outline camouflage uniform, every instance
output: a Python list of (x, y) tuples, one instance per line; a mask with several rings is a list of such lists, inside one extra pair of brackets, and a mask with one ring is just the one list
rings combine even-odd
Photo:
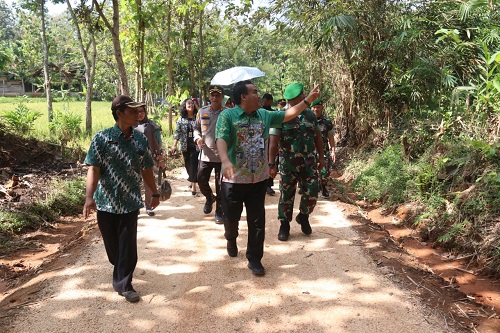
[(283, 124), (281, 129), (271, 129), (270, 134), (280, 135), (279, 152), (279, 170), (281, 175), (280, 188), (281, 194), (278, 209), (278, 217), (281, 222), (289, 223), (292, 219), (294, 200), (298, 181), (303, 191), (300, 202), (300, 214), (307, 216), (313, 212), (315, 206), (318, 198), (318, 182), (317, 165), (315, 143), (314, 139), (316, 134), (319, 130), (317, 119), (315, 115), (310, 109), (306, 109), (297, 117), (290, 121)]
[(320, 184), (322, 188), (325, 188), (329, 174), (333, 166), (333, 160), (331, 156), (329, 142), (328, 137), (334, 127), (331, 119), (323, 115), (317, 118), (318, 124), (320, 129), (323, 142), (323, 148), (325, 160), (325, 167), (319, 171), (319, 175), (321, 184)]

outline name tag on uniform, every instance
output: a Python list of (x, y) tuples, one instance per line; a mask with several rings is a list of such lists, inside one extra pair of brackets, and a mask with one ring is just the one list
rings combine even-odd
[(259, 147), (260, 149), (264, 149), (265, 145), (265, 141), (264, 138), (259, 138), (259, 143), (258, 141)]

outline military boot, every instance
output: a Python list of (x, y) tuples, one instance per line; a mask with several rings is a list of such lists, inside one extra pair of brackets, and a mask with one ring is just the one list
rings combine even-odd
[(280, 221), (281, 223), (279, 230), (278, 236), (278, 240), (283, 241), (287, 241), (289, 237), (290, 227), (290, 225), (288, 221)]
[(296, 217), (296, 222), (300, 224), (302, 232), (306, 235), (310, 235), (312, 233), (312, 229), (309, 222), (308, 218), (309, 216), (305, 214), (301, 213), (299, 213)]

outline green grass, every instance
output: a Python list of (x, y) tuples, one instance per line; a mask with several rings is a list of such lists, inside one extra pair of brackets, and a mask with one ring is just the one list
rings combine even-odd
[(11, 235), (20, 234), (28, 230), (35, 230), (46, 224), (50, 224), (56, 221), (59, 216), (74, 216), (81, 212), (84, 203), (85, 185), (85, 180), (81, 177), (76, 179), (54, 182), (50, 185), (57, 190), (49, 195), (45, 200), (39, 199), (31, 203), (22, 204), (15, 210), (0, 210), (0, 235)]
[[(25, 103), (30, 110), (42, 113), (42, 116), (35, 121), (33, 131), (28, 135), (40, 140), (55, 142), (55, 138), (49, 127), (47, 105), (45, 98), (4, 97), (0, 97), (0, 115), (7, 111), (14, 111), (20, 103)], [(115, 122), (110, 110), (111, 102), (107, 101), (94, 101), (92, 104), (92, 135), (103, 129), (113, 126)], [(80, 126), (81, 133), (85, 133), (85, 101), (58, 101), (53, 103), (53, 111), (68, 112), (81, 117), (82, 122)], [(85, 150), (90, 144), (91, 138), (84, 135), (73, 139), (69, 146), (79, 147)], [(168, 136), (168, 119), (163, 119), (160, 124), (163, 129), (163, 140), (165, 144), (169, 144), (174, 140)]]

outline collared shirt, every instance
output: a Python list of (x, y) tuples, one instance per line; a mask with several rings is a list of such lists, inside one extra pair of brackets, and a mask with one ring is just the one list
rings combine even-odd
[(244, 184), (260, 182), (269, 179), (268, 154), (268, 146), (269, 128), (281, 126), (285, 113), (259, 109), (255, 112), (248, 114), (238, 106), (233, 108), (224, 110), (220, 115), (218, 119), (216, 133), (216, 138), (225, 140), (228, 148), (228, 156), (235, 169), (235, 176), (231, 179), (223, 178), (223, 181), (233, 183)]
[(153, 162), (151, 154), (148, 147), (148, 142), (145, 135), (135, 130), (132, 131), (132, 135), (127, 139), (125, 135), (115, 123), (115, 126), (99, 132), (95, 135), (92, 141), (84, 163), (93, 166), (100, 168), (100, 176), (94, 198), (98, 210), (116, 214), (125, 214), (139, 209), (143, 207), (143, 203), (140, 186), (142, 178), (141, 173), (141, 169), (153, 168)]
[(315, 167), (316, 161), (316, 157), (315, 134), (320, 130), (316, 116), (308, 107), (297, 117), (287, 122), (282, 124), (281, 128), (272, 128), (269, 133), (280, 136), (279, 148), (280, 172), (285, 167), (292, 172), (298, 172), (301, 166), (305, 165), (311, 167)]
[(179, 117), (176, 124), (176, 130), (174, 134), (174, 140), (178, 140), (180, 144), (181, 151), (184, 152), (191, 151), (195, 149), (195, 147), (188, 147), (189, 143), (194, 144), (194, 132), (195, 120), (181, 117)]
[(194, 139), (195, 143), (198, 139), (204, 138), (203, 139), (205, 143), (202, 148), (202, 152), (200, 160), (207, 162), (216, 162), (220, 163), (220, 158), (217, 151), (215, 135), (216, 131), (216, 126), (218, 118), (222, 111), (226, 109), (223, 105), (220, 110), (212, 110), (210, 106), (203, 106), (199, 111), (197, 115), (194, 128)]

